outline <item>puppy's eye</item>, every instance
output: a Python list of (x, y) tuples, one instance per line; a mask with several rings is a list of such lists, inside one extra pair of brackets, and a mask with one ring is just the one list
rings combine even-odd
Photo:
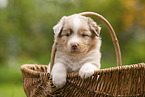
[(65, 36), (69, 37), (71, 35), (67, 33)]
[(83, 37), (88, 36), (85, 34), (80, 35)]
[(73, 30), (71, 28), (70, 31), (71, 35), (73, 32)]

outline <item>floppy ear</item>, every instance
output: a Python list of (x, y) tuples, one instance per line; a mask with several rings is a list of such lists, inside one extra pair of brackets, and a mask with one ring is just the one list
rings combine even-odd
[(66, 18), (66, 16), (63, 16), (60, 20), (58, 24), (56, 24), (53, 28), (55, 36), (55, 38), (58, 36), (63, 26), (64, 22)]
[(93, 21), (89, 16), (88, 18), (88, 23), (91, 30), (95, 33), (98, 38), (100, 34), (101, 27), (97, 25), (97, 23)]

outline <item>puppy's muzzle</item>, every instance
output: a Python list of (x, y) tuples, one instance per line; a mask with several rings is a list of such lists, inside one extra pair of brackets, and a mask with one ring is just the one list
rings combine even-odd
[(79, 44), (74, 43), (72, 44), (71, 45), (71, 51), (74, 52), (79, 52)]

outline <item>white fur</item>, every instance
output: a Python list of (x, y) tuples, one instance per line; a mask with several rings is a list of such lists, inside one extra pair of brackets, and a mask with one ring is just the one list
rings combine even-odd
[(56, 63), (53, 68), (56, 68), (54, 69), (53, 69), (51, 73), (53, 78), (53, 84), (57, 87), (62, 87), (66, 82), (66, 74), (67, 72), (65, 67), (64, 64), (60, 63)]
[(71, 45), (74, 44), (79, 44), (80, 42), (78, 41), (80, 41), (77, 35), (78, 34), (74, 34), (72, 38), (69, 40), (67, 45), (69, 46), (69, 50), (71, 53)]
[[(89, 27), (87, 19), (89, 18), (76, 14), (75, 15), (69, 16), (61, 19), (59, 23), (55, 26), (54, 27), (55, 38), (57, 38), (60, 31), (63, 25), (65, 29), (65, 27), (71, 28), (74, 32), (69, 39), (67, 43), (68, 48), (66, 52), (63, 47), (63, 46), (60, 45), (58, 41), (56, 56), (55, 54), (55, 57), (54, 66), (53, 66), (51, 74), (53, 79), (53, 82), (56, 87), (60, 88), (65, 85), (66, 81), (66, 79), (67, 73), (78, 72), (81, 78), (87, 78), (93, 75), (94, 71), (100, 69), (101, 65), (100, 64), (101, 54), (100, 52), (101, 40), (99, 37), (95, 37), (96, 41), (95, 48), (92, 50), (86, 53), (82, 53), (85, 52), (81, 49), (89, 49), (84, 47), (85, 48), (78, 47), (78, 49), (80, 53), (74, 54), (69, 54), (67, 53), (71, 52), (71, 44), (75, 44), (82, 45), (83, 41), (82, 43), (81, 37), (78, 33), (80, 28), (84, 28), (90, 30)], [(47, 72), (51, 73), (50, 72), (50, 67), (49, 65)], [(65, 39), (66, 37), (62, 38)], [(88, 39), (90, 38), (85, 38)], [(85, 39), (84, 40), (85, 42)]]
[(75, 34), (76, 34), (79, 29), (81, 24), (80, 19), (76, 16), (73, 20), (73, 27)]
[(91, 63), (85, 63), (81, 68), (79, 72), (79, 74), (81, 77), (82, 78), (87, 78), (92, 75), (93, 75), (94, 71), (99, 69), (94, 65)]

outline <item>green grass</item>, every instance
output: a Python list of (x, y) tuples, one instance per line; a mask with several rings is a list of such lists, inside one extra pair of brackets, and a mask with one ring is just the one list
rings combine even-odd
[(6, 83), (0, 83), (0, 97), (27, 97), (23, 89), (23, 85), (22, 84), (18, 84)]
[(23, 89), (23, 85), (22, 76), (20, 69), (20, 66), (19, 65), (11, 66), (3, 65), (5, 66), (0, 66), (0, 97), (27, 97)]

